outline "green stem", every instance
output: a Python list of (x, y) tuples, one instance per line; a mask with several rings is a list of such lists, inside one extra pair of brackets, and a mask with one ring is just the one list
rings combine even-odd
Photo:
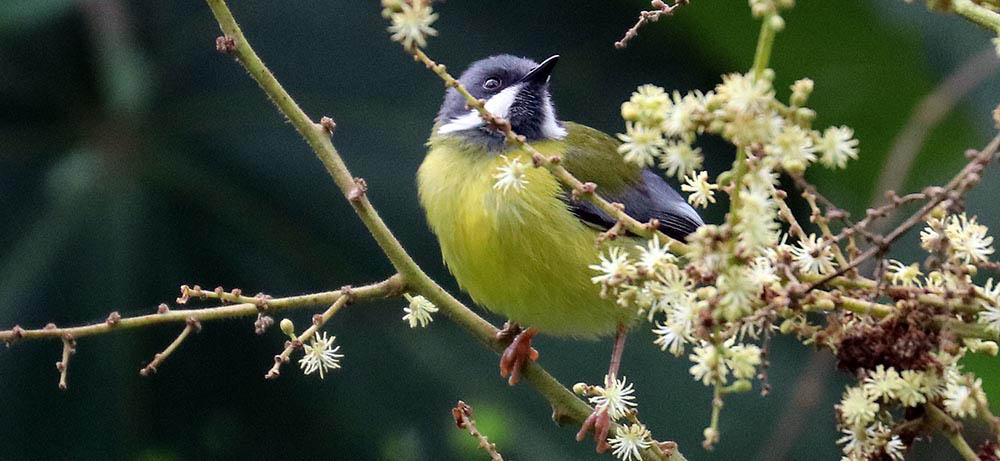
[[(159, 313), (132, 317), (122, 318), (114, 322), (102, 322), (84, 326), (64, 328), (45, 328), (29, 330), (16, 329), (0, 331), (0, 341), (14, 342), (19, 340), (42, 339), (56, 339), (68, 336), (78, 339), (82, 337), (107, 333), (112, 331), (131, 329), (171, 323), (184, 323), (190, 318), (203, 322), (220, 319), (245, 317), (256, 315), (260, 312), (260, 301), (253, 298), (237, 297), (248, 301), (236, 304), (200, 309), (177, 309)], [(323, 304), (330, 304), (342, 297), (342, 290), (266, 300), (266, 311), (270, 313)], [(352, 299), (373, 299), (387, 297), (401, 292), (403, 288), (402, 279), (397, 275), (375, 284), (351, 289)], [(206, 297), (219, 298), (218, 294), (205, 292)], [(235, 297), (227, 294), (224, 298)]]
[(752, 72), (754, 80), (759, 80), (768, 65), (776, 33), (771, 19), (775, 16), (772, 14), (763, 18), (759, 35), (753, 63)]
[(1000, 14), (988, 8), (982, 6), (970, 0), (951, 0), (951, 6), (953, 11), (971, 21), (999, 35), (1000, 35)]
[(932, 422), (936, 423), (941, 431), (953, 446), (966, 461), (979, 461), (980, 459), (962, 435), (959, 429), (960, 425), (934, 404), (927, 404), (925, 407)]
[[(387, 257), (399, 273), (408, 289), (422, 294), (483, 344), (496, 352), (501, 352), (506, 346), (496, 339), (497, 330), (448, 293), (428, 276), (408, 254), (382, 220), (365, 195), (363, 183), (353, 178), (330, 140), (330, 133), (322, 126), (313, 122), (299, 107), (267, 68), (249, 44), (223, 0), (206, 0), (225, 35), (234, 40), (234, 52), (237, 58), (298, 132), (305, 138)], [(535, 362), (528, 362), (521, 375), (530, 384), (551, 404), (559, 421), (581, 424), (593, 410)]]

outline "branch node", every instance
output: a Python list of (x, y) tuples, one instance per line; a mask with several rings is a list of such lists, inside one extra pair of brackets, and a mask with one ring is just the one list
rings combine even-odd
[(323, 116), (320, 121), (321, 126), (328, 134), (332, 135), (336, 128), (336, 124), (333, 119), (327, 116)]
[(274, 320), (272, 317), (265, 315), (259, 312), (257, 318), (254, 324), (255, 330), (254, 330), (257, 335), (263, 335), (269, 327), (274, 324)]
[(352, 179), (355, 185), (349, 192), (347, 196), (348, 200), (353, 203), (358, 203), (365, 195), (367, 191), (367, 185), (366, 181), (362, 178), (357, 178)]
[(106, 323), (111, 327), (117, 326), (121, 322), (122, 317), (118, 311), (112, 311), (107, 318)]
[(169, 312), (169, 308), (167, 304), (165, 303), (161, 303), (157, 308), (157, 314), (165, 314)]
[(236, 51), (236, 43), (235, 38), (227, 35), (223, 35), (216, 38), (216, 42), (215, 43), (217, 51), (224, 54), (230, 54)]

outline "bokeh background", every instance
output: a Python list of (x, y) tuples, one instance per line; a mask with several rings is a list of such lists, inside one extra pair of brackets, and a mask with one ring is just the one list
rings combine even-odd
[[(0, 4), (0, 216), (0, 327), (80, 324), (105, 318), (110, 311), (143, 314), (176, 297), (179, 284), (219, 285), (283, 296), (375, 281), (390, 274), (390, 267), (313, 155), (234, 60), (214, 51), (218, 27), (204, 3), (106, 0), (6, 0)], [(459, 398), (473, 404), (481, 427), (510, 460), (609, 459), (592, 453), (592, 443), (573, 443), (575, 429), (555, 427), (545, 402), (525, 385), (510, 388), (497, 374), (497, 358), (441, 316), (427, 329), (412, 330), (401, 321), (402, 300), (352, 306), (327, 325), (345, 353), (344, 368), (322, 380), (289, 370), (274, 382), (261, 379), (284, 340), (277, 329), (256, 337), (250, 319), (213, 322), (189, 340), (149, 379), (137, 372), (180, 331), (177, 325), (82, 339), (71, 363), (67, 392), (56, 387), (60, 343), (28, 342), (0, 350), (0, 459), (218, 459), (459, 460), (486, 458), (452, 422), (449, 410)], [(989, 115), (1000, 89), (988, 34), (963, 20), (892, 0), (802, 3), (785, 15), (788, 28), (778, 36), (772, 61), (781, 98), (795, 79), (808, 76), (817, 82), (809, 105), (818, 111), (817, 126), (847, 124), (856, 130), (863, 156), (844, 172), (810, 171), (810, 179), (857, 216), (879, 195), (877, 181), (884, 170), (907, 191), (945, 180), (962, 165), (964, 149), (983, 145), (993, 131)], [(377, 2), (247, 0), (231, 5), (248, 38), (282, 83), (311, 116), (331, 115), (339, 125), (334, 140), (354, 174), (368, 179), (370, 199), (419, 263), (457, 294), (417, 203), (414, 176), (444, 90), (438, 78), (413, 62), (387, 35)], [(611, 47), (648, 2), (449, 2), (437, 5), (439, 37), (431, 40), (428, 52), (457, 71), (475, 59), (503, 52), (542, 58), (557, 53), (563, 55), (552, 81), (560, 116), (614, 133), (623, 130), (618, 107), (638, 84), (652, 82), (673, 90), (710, 89), (724, 72), (750, 68), (758, 25), (743, 2), (697, 2), (644, 29), (625, 51)], [(832, 407), (848, 378), (832, 369), (832, 359), (784, 338), (772, 342), (769, 396), (752, 393), (727, 398), (721, 425), (723, 440), (712, 454), (699, 448), (710, 410), (710, 391), (688, 376), (689, 363), (658, 351), (648, 330), (631, 335), (623, 369), (636, 386), (643, 418), (658, 436), (678, 440), (690, 459), (839, 459)], [(566, 384), (600, 381), (612, 344), (540, 337), (541, 363)], [(1000, 175), (993, 169), (968, 200), (968, 208), (994, 229), (1000, 225)], [(925, 137), (912, 167), (886, 161), (897, 137), (918, 111), (914, 133)], [(968, 363), (983, 375), (994, 402), (1000, 401), (998, 361)], [(950, 446), (937, 442), (917, 446), (916, 459), (954, 459)], [(707, 156), (710, 170), (718, 172), (731, 162), (733, 152), (712, 143)], [(904, 260), (916, 260), (912, 236), (893, 255)], [(312, 312), (300, 312), (292, 319), (304, 326)], [(722, 210), (713, 208), (706, 217), (718, 223)]]

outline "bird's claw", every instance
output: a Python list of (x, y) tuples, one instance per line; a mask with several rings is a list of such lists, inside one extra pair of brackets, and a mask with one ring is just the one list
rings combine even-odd
[(504, 330), (499, 333), (498, 337), (505, 333), (509, 334), (508, 329), (516, 329), (517, 333), (502, 355), (500, 362), (500, 373), (503, 378), (509, 376), (508, 384), (512, 386), (518, 383), (522, 369), (529, 360), (533, 361), (537, 359), (539, 355), (538, 351), (531, 346), (531, 340), (533, 336), (537, 334), (537, 329), (531, 328), (521, 331), (519, 327), (514, 324), (505, 326)]

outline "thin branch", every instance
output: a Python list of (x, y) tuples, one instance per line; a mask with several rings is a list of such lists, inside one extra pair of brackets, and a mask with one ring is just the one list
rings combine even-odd
[(938, 425), (940, 430), (959, 453), (966, 461), (978, 461), (980, 459), (962, 435), (960, 429), (960, 425), (949, 416), (942, 410), (935, 405), (929, 403), (925, 405), (927, 414), (932, 422)]
[(457, 427), (468, 430), (471, 436), (477, 439), (478, 447), (484, 450), (489, 454), (492, 461), (503, 461), (503, 458), (496, 448), (496, 444), (488, 442), (488, 438), (477, 429), (475, 421), (472, 416), (472, 407), (467, 404), (463, 401), (459, 400), (455, 408), (452, 409), (452, 414), (455, 420)]
[[(282, 298), (268, 299), (265, 305), (253, 302), (198, 309), (158, 309), (158, 313), (133, 317), (113, 319), (113, 314), (108, 321), (77, 327), (61, 328), (49, 327), (40, 329), (26, 330), (18, 326), (8, 330), (0, 331), (0, 339), (10, 344), (21, 340), (50, 339), (62, 338), (67, 335), (77, 338), (115, 331), (146, 327), (161, 324), (187, 322), (190, 317), (200, 322), (220, 319), (246, 317), (256, 315), (264, 308), (270, 313), (331, 303), (341, 297), (342, 290)], [(402, 292), (404, 285), (400, 276), (397, 275), (378, 283), (352, 289), (351, 295), (357, 299), (373, 299), (393, 296)], [(212, 296), (206, 292), (206, 298)]]
[[(330, 140), (330, 132), (321, 124), (313, 123), (278, 82), (250, 46), (223, 0), (206, 0), (226, 37), (233, 40), (232, 52), (297, 131), (304, 137), (354, 208), (357, 214), (398, 272), (407, 290), (422, 294), (484, 345), (500, 354), (506, 345), (496, 339), (497, 329), (476, 314), (448, 293), (428, 276), (410, 257), (368, 201), (364, 182), (353, 178)], [(522, 377), (538, 391), (552, 406), (554, 419), (558, 423), (581, 424), (594, 409), (577, 397), (535, 362), (529, 362), (522, 371)], [(670, 459), (683, 459), (682, 455), (675, 451)], [(644, 455), (644, 459), (663, 458)], [(646, 230), (641, 235), (651, 235), (652, 231)]]
[(62, 356), (61, 361), (56, 363), (56, 367), (60, 374), (58, 386), (61, 390), (66, 390), (68, 385), (67, 380), (67, 376), (70, 356), (75, 354), (76, 340), (69, 334), (63, 336), (62, 340), (63, 344)]
[(982, 170), (994, 157), (1000, 147), (1000, 133), (986, 146), (974, 155), (973, 159), (945, 186), (933, 192), (929, 201), (885, 237), (852, 261), (849, 265), (840, 267), (838, 271), (811, 285), (807, 290), (811, 290), (824, 283), (842, 275), (858, 266), (863, 262), (885, 249), (914, 226), (923, 221), (924, 217), (939, 204), (949, 199), (956, 197), (978, 183)]
[(1000, 34), (1000, 16), (997, 12), (978, 4), (971, 0), (950, 0), (950, 6), (952, 11), (981, 26), (990, 30), (996, 34)]
[(293, 350), (301, 347), (303, 343), (311, 338), (326, 322), (352, 299), (352, 292), (346, 286), (343, 290), (346, 293), (342, 296), (321, 314), (315, 315), (311, 326), (295, 339), (287, 342), (285, 347), (281, 354), (275, 356), (272, 368), (266, 373), (265, 378), (270, 379), (277, 378), (280, 374), (280, 368), (282, 364), (288, 362)]
[[(959, 68), (952, 72), (930, 93), (920, 101), (904, 127), (897, 135), (882, 168), (875, 190), (882, 194), (892, 191), (900, 191), (909, 175), (913, 163), (923, 147), (927, 137), (960, 100), (984, 80), (995, 72), (999, 63), (995, 49), (991, 46), (965, 61)], [(887, 226), (887, 221), (873, 228), (872, 232), (878, 234)]]
[(655, 22), (659, 20), (661, 16), (670, 16), (679, 7), (688, 3), (690, 0), (676, 0), (673, 5), (668, 5), (661, 0), (652, 0), (651, 5), (654, 9), (640, 12), (637, 22), (631, 28), (627, 30), (622, 38), (614, 43), (615, 48), (622, 49), (626, 47), (629, 41), (637, 35), (640, 28), (646, 24)]
[(145, 367), (140, 370), (140, 375), (145, 376), (156, 373), (160, 364), (176, 350), (185, 339), (189, 336), (191, 332), (200, 332), (201, 328), (200, 322), (192, 317), (189, 317), (186, 322), (186, 326), (174, 341), (164, 349), (164, 351), (155, 355), (153, 360)]

